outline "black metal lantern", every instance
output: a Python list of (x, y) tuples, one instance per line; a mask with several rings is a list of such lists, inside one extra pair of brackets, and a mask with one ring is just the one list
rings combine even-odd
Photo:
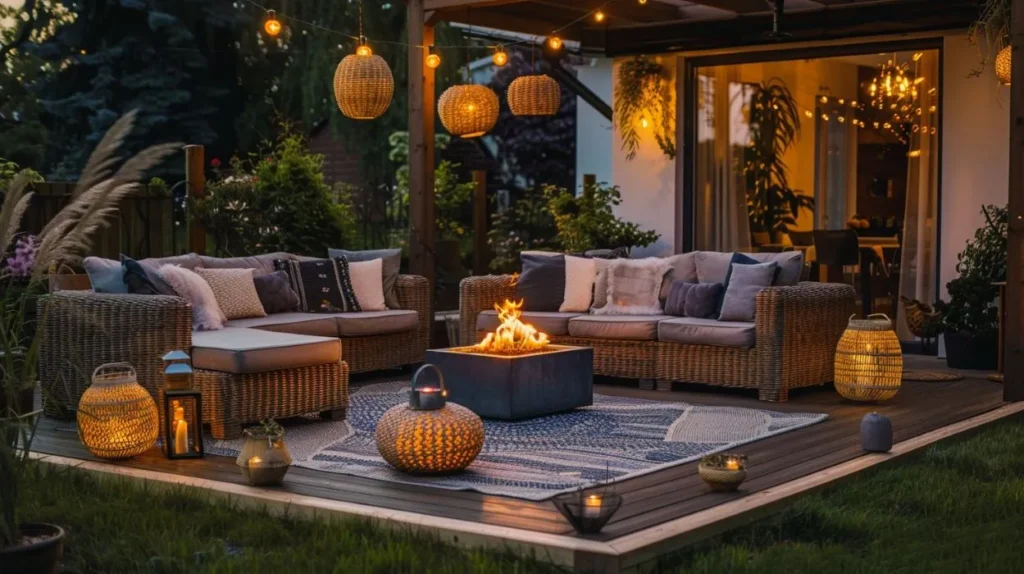
[(164, 388), (167, 390), (184, 390), (192, 388), (193, 371), (190, 362), (190, 357), (186, 352), (179, 350), (169, 352), (163, 356), (164, 368)]
[(163, 422), (161, 436), (164, 454), (169, 459), (203, 458), (204, 454), (202, 430), (202, 399), (200, 391), (192, 389), (172, 390), (160, 389), (161, 417)]
[(598, 533), (607, 523), (620, 507), (622, 503), (622, 497), (608, 489), (586, 491), (582, 488), (576, 491), (555, 496), (553, 502), (556, 507), (570, 523), (577, 532), (583, 534), (591, 534)]
[[(420, 367), (416, 372), (412, 378), (412, 387), (409, 399), (409, 408), (413, 410), (438, 410), (444, 408), (446, 401), (447, 392), (444, 384), (444, 378), (439, 368), (432, 364), (427, 363)], [(438, 382), (437, 386), (427, 385), (422, 385), (420, 382), (421, 374), (428, 368), (433, 369), (437, 376)]]

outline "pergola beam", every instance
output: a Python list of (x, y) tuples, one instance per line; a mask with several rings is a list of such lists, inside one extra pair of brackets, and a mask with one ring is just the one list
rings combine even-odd
[(409, 177), (409, 211), (410, 227), (409, 250), (409, 268), (411, 273), (426, 277), (430, 285), (429, 293), (433, 296), (435, 281), (435, 258), (434, 145), (435, 88), (434, 69), (424, 65), (424, 51), (412, 47), (433, 44), (434, 29), (432, 24), (423, 23), (425, 18), (424, 0), (407, 0), (408, 43), (412, 46), (408, 51)]
[(512, 4), (525, 2), (529, 0), (423, 0), (423, 9), (427, 11), (436, 10), (442, 10), (456, 8), (479, 8), (495, 6), (506, 4)]
[(1004, 348), (1004, 399), (1008, 401), (1024, 401), (1024, 0), (1013, 0), (1011, 24), (1012, 68), (1010, 95), (1010, 107), (1008, 213), (1006, 308), (1001, 311), (1005, 313)]

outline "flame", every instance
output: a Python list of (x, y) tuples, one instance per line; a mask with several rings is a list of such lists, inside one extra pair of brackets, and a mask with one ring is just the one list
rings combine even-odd
[(472, 347), (473, 351), (479, 352), (503, 354), (515, 354), (531, 352), (542, 349), (549, 345), (550, 341), (545, 333), (539, 331), (531, 325), (523, 323), (520, 319), (523, 300), (516, 302), (506, 299), (502, 305), (495, 304), (495, 308), (498, 312), (500, 324), (494, 333), (488, 333), (483, 341)]

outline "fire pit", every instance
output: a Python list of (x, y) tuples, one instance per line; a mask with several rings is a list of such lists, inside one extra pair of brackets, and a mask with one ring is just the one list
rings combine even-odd
[(572, 347), (551, 344), (547, 336), (520, 320), (522, 303), (506, 300), (503, 305), (496, 305), (500, 321), (499, 327), (476, 346), (427, 350), (426, 361), (437, 365), (444, 374), (450, 400), (468, 408), (482, 417), (509, 420), (516, 420), (561, 412), (592, 404), (593, 368), (593, 349), (588, 347)]

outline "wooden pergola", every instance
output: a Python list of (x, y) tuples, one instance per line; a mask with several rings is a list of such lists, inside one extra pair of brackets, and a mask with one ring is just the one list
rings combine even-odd
[[(407, 0), (409, 44), (424, 47), (433, 43), (435, 22), (446, 21), (537, 36), (538, 43), (555, 30), (562, 39), (579, 42), (581, 51), (610, 56), (738, 48), (752, 46), (832, 41), (860, 37), (916, 34), (966, 29), (978, 16), (982, 0), (649, 0), (642, 5), (636, 0)], [(410, 158), (410, 263), (413, 271), (434, 282), (434, 179), (435, 87), (434, 70), (424, 65), (425, 52), (410, 49), (408, 63)], [(1004, 336), (1005, 362), (1005, 400), (1024, 401), (1024, 183), (1024, 80), (1011, 85), (1008, 270)], [(1024, 78), (1024, 51), (1024, 0), (1012, 0), (1013, 78)], [(600, 23), (588, 16), (599, 6), (607, 17)], [(680, 141), (681, 153), (688, 142)]]

